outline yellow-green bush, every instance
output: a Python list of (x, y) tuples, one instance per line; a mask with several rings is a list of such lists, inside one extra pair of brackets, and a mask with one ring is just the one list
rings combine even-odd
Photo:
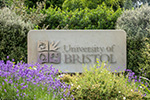
[(95, 9), (89, 10), (91, 9), (86, 8), (82, 10), (81, 9), (77, 9), (74, 11), (67, 11), (69, 10), (62, 11), (62, 10), (58, 8), (52, 9), (54, 8), (49, 8), (43, 13), (47, 14), (47, 15), (46, 19), (40, 24), (42, 25), (44, 24), (49, 25), (49, 29), (54, 29), (58, 28), (60, 29), (65, 27), (68, 26), (68, 29), (113, 29), (115, 28), (115, 24), (117, 19), (121, 14), (122, 12), (121, 8), (118, 8), (115, 12), (112, 8), (108, 8), (104, 3), (100, 6), (99, 6)]
[(68, 10), (74, 10), (82, 8), (82, 9), (87, 8), (91, 9), (95, 9), (99, 6), (97, 5), (100, 5), (104, 3), (106, 4), (106, 6), (110, 8), (111, 7), (115, 10), (120, 7), (123, 7), (125, 0), (65, 0), (62, 6), (63, 10), (64, 10), (68, 8)]
[[(77, 74), (73, 76), (72, 77), (68, 75), (63, 77), (62, 76), (62, 80), (71, 85), (71, 93), (74, 97), (77, 100), (124, 100), (122, 99), (131, 100), (142, 100), (142, 92), (141, 94), (142, 88), (141, 90), (137, 90), (137, 88), (134, 83), (135, 82), (126, 82), (129, 80), (122, 74), (119, 75), (111, 73), (106, 67), (109, 66), (102, 63), (100, 66), (96, 65), (93, 67), (91, 67), (89, 71), (86, 68), (85, 71), (81, 75)], [(69, 98), (67, 99), (69, 100)]]

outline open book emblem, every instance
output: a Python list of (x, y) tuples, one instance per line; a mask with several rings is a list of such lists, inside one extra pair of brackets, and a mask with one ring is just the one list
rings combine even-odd
[(53, 42), (51, 43), (47, 41), (38, 41), (38, 60), (37, 58), (38, 63), (42, 64), (43, 63), (50, 63), (59, 64), (61, 61), (61, 53), (58, 51), (56, 51), (60, 48), (58, 46), (59, 42), (55, 42), (57, 43)]

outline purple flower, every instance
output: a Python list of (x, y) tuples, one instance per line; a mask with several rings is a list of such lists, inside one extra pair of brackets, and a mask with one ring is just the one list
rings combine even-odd
[(14, 59), (11, 60), (14, 61)]
[(6, 92), (7, 92), (5, 88), (4, 90)]
[(17, 89), (16, 93), (18, 93), (20, 91)]
[(26, 83), (22, 83), (20, 85), (22, 86)]
[(8, 79), (4, 79), (6, 83), (7, 81), (8, 83)]
[(10, 79), (8, 83), (12, 83), (11, 84), (14, 82)]
[[(56, 96), (59, 95), (59, 94), (62, 95), (62, 92), (67, 89), (70, 89), (70, 84), (69, 86), (64, 83), (60, 82), (61, 81), (56, 78), (57, 75), (55, 74), (58, 73), (58, 70), (54, 70), (56, 69), (51, 66), (50, 67), (46, 65), (42, 66), (39, 64), (34, 64), (19, 63), (14, 65), (9, 59), (6, 63), (4, 61), (0, 61), (0, 76), (4, 77), (4, 82), (2, 82), (2, 84), (3, 86), (5, 82), (7, 82), (15, 86), (12, 86), (18, 90), (16, 90), (17, 96), (21, 96), (21, 94), (19, 94), (19, 90), (16, 88), (19, 86), (21, 86), (21, 89), (26, 89), (28, 86), (28, 84), (33, 83), (33, 85), (36, 84), (38, 86), (42, 86), (41, 88), (44, 90), (46, 86), (48, 90), (44, 92), (50, 93), (48, 92), (51, 91), (55, 90), (57, 93), (57, 95), (55, 94)], [(36, 66), (36, 69), (30, 69), (29, 67), (31, 67), (33, 68), (33, 66)], [(22, 93), (23, 97), (25, 94)], [(14, 59), (11, 60), (14, 61)], [(7, 78), (9, 77), (10, 79)]]
[(128, 69), (125, 70), (128, 72), (132, 72), (132, 70)]
[(16, 95), (19, 97), (19, 94)]
[(7, 59), (9, 59), (9, 56), (7, 56)]
[(28, 85), (26, 85), (21, 88), (22, 89), (24, 89), (28, 87)]
[(139, 79), (138, 82), (141, 82), (141, 79)]
[(65, 96), (67, 95), (63, 94), (64, 97), (67, 97)]

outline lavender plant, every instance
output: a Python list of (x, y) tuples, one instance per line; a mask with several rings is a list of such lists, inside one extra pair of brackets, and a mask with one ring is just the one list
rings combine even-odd
[(70, 89), (70, 85), (68, 85), (63, 82), (62, 82), (57, 78), (58, 70), (54, 70), (56, 69), (51, 66), (50, 67), (46, 65), (42, 66), (38, 64), (29, 64), (23, 63), (21, 62), (15, 65), (14, 63), (8, 60), (5, 64), (5, 62), (1, 60), (0, 63), (0, 99), (3, 100), (7, 99), (8, 100), (32, 100), (36, 99), (41, 100), (65, 100), (65, 98), (70, 96), (69, 89)]
[[(126, 71), (127, 75), (126, 76), (128, 79), (128, 83), (133, 82), (134, 82), (136, 87), (137, 87), (137, 88), (136, 92), (137, 91), (140, 89), (144, 90), (142, 92), (143, 95), (143, 98), (147, 100), (148, 99), (150, 99), (150, 80), (148, 78), (141, 76), (136, 76), (134, 72), (132, 70), (128, 69)], [(143, 70), (142, 68), (141, 70)]]

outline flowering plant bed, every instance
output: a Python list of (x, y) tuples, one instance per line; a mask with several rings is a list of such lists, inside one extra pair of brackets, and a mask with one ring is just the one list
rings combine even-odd
[(55, 70), (52, 66), (48, 66), (46, 65), (42, 66), (38, 64), (33, 65), (31, 64), (21, 63), (15, 64), (12, 62), (8, 60), (6, 63), (4, 61), (0, 61), (0, 99), (3, 100), (7, 99), (8, 100), (34, 100), (32, 99), (41, 100), (60, 100), (70, 96), (70, 94), (68, 90), (70, 89), (70, 85), (65, 84), (65, 83), (60, 81), (57, 76), (58, 72), (58, 70)]
[(7, 60), (6, 63), (4, 61), (0, 61), (0, 100), (4, 100), (8, 99), (15, 100), (73, 100), (75, 97), (75, 100), (102, 100), (100, 99), (107, 100), (109, 99), (114, 100), (118, 99), (123, 100), (144, 100), (142, 99), (148, 100), (150, 95), (149, 84), (147, 81), (145, 82), (142, 77), (138, 77), (130, 70), (126, 70), (126, 72), (125, 73), (117, 74), (111, 73), (108, 69), (108, 65), (104, 63), (100, 64), (97, 60), (97, 64), (92, 67), (91, 67), (88, 71), (86, 67), (85, 70), (82, 74), (75, 73), (77, 74), (71, 76), (68, 74), (58, 76), (59, 71), (51, 66), (47, 66), (47, 65), (42, 66), (38, 64), (28, 64), (20, 62), (21, 63), (15, 64), (9, 60)]

